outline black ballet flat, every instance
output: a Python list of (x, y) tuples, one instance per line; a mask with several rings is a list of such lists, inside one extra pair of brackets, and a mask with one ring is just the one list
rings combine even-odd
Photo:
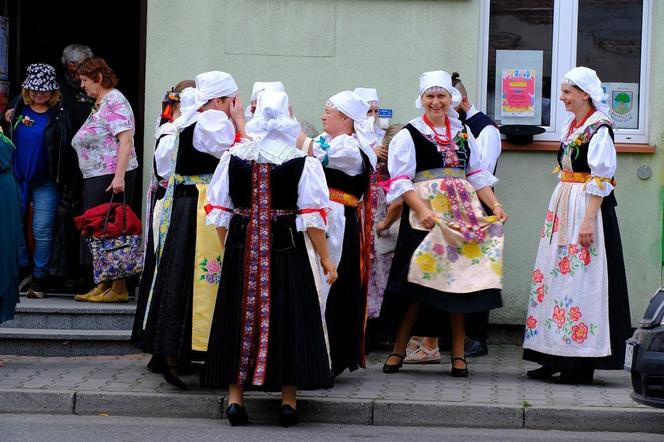
[(562, 370), (560, 377), (555, 381), (562, 384), (573, 385), (588, 385), (593, 383), (594, 369), (580, 369), (576, 370), (572, 369), (573, 370)]
[(283, 404), (282, 408), (278, 417), (279, 423), (284, 427), (288, 427), (296, 425), (298, 422), (298, 417), (297, 410), (290, 406), (291, 405)]
[(248, 423), (248, 416), (245, 408), (236, 403), (231, 403), (227, 408), (225, 412), (231, 426), (236, 426), (243, 425)]
[(153, 355), (147, 365), (147, 369), (156, 374), (162, 374), (164, 364), (161, 357), (156, 355)]
[(162, 374), (166, 382), (171, 385), (181, 390), (188, 390), (188, 386), (176, 375), (177, 365), (170, 365), (166, 362), (164, 357), (164, 362), (162, 366)]
[(468, 377), (469, 373), (467, 366), (467, 362), (465, 358), (459, 357), (453, 357), (451, 360), (452, 363), (457, 360), (463, 361), (466, 366), (467, 367), (462, 368), (456, 368), (452, 365), (451, 371), (451, 375), (454, 377)]
[(527, 371), (526, 373), (527, 377), (532, 378), (530, 379), (546, 380), (550, 379), (556, 374), (561, 371), (548, 366), (543, 366), (539, 368)]
[[(388, 357), (384, 365), (383, 366), (383, 372), (387, 374), (391, 374), (398, 373), (400, 369), (403, 365), (403, 360), (406, 356), (401, 354), (395, 353), (391, 353)], [(399, 363), (394, 365), (390, 364), (387, 363), (387, 361), (391, 356), (396, 356), (400, 358), (400, 362)]]

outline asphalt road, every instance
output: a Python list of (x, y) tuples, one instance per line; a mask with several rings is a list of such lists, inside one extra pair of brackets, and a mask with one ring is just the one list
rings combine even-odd
[(67, 441), (160, 441), (249, 441), (253, 442), (302, 441), (338, 441), (342, 440), (411, 441), (488, 441), (494, 442), (513, 441), (554, 441), (558, 442), (575, 441), (591, 442), (596, 441), (608, 442), (617, 441), (663, 441), (663, 435), (639, 433), (593, 433), (525, 430), (465, 429), (370, 426), (354, 426), (319, 424), (304, 424), (286, 429), (274, 425), (259, 424), (243, 427), (230, 427), (226, 421), (198, 419), (167, 419), (93, 416), (52, 415), (0, 414), (0, 441), (46, 441), (50, 442)]

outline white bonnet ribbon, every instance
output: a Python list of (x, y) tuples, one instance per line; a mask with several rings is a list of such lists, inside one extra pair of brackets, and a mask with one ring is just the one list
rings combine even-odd
[(609, 113), (609, 107), (605, 102), (608, 97), (601, 86), (601, 81), (594, 70), (586, 67), (575, 67), (564, 75), (563, 82), (568, 82), (578, 87), (589, 95), (596, 110), (600, 111), (610, 118)]

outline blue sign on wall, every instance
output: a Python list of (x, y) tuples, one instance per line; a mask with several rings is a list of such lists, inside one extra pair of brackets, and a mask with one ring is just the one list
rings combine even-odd
[(381, 118), (392, 118), (393, 114), (393, 113), (392, 109), (385, 109), (381, 108), (378, 112), (378, 117)]

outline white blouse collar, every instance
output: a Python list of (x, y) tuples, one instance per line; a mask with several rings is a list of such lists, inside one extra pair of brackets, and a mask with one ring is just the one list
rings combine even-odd
[(613, 126), (612, 120), (602, 112), (596, 110), (584, 123), (584, 124), (577, 128), (568, 136), (567, 135), (570, 126), (576, 117), (572, 114), (563, 126), (563, 130), (561, 136), (561, 142), (565, 143), (566, 142), (575, 138), (581, 134), (585, 131), (587, 127), (601, 120), (608, 122)]

